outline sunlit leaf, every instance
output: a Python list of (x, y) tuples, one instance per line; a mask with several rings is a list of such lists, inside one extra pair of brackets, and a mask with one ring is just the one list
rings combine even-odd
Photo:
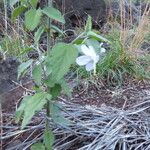
[(11, 19), (14, 20), (22, 13), (28, 8), (24, 6), (19, 6), (13, 10), (12, 14)]
[(33, 70), (32, 74), (33, 80), (34, 78), (35, 83), (39, 85), (41, 83), (42, 75), (42, 68), (40, 64), (38, 65), (36, 65)]
[(39, 41), (41, 36), (42, 35), (44, 31), (44, 27), (42, 26), (41, 25), (35, 33), (34, 40), (37, 45)]
[(100, 35), (95, 33), (96, 32), (90, 31), (86, 34), (90, 37), (95, 38), (95, 39), (100, 41), (103, 42), (108, 42), (109, 44), (109, 41), (107, 39)]
[(47, 150), (52, 150), (52, 146), (54, 142), (55, 138), (54, 135), (51, 130), (45, 130), (44, 135), (44, 143)]
[(59, 22), (64, 23), (65, 23), (64, 17), (62, 15), (60, 11), (52, 7), (45, 7), (43, 10), (44, 15), (45, 14), (52, 19), (53, 19)]
[(31, 146), (31, 150), (46, 150), (45, 146), (41, 143), (36, 143)]
[(42, 13), (41, 14), (41, 9), (35, 10), (37, 9), (31, 9), (25, 13), (25, 24), (27, 29), (32, 31), (39, 25)]
[(36, 8), (39, 0), (30, 0), (30, 3), (33, 8)]
[[(49, 69), (52, 69), (51, 77), (56, 81), (56, 83), (67, 73), (71, 65), (72, 64), (74, 63), (76, 58), (78, 55), (78, 51), (76, 47), (73, 44), (59, 43), (57, 44), (52, 48), (51, 55), (47, 58), (51, 63), (49, 67), (51, 68)], [(48, 67), (47, 70), (49, 70)]]
[(86, 23), (85, 30), (86, 33), (92, 30), (92, 20), (91, 16), (88, 15), (88, 18)]
[(28, 96), (24, 97), (21, 104), (16, 113), (17, 115), (17, 121), (19, 120), (19, 116), (20, 118), (23, 114), (22, 128), (24, 128), (29, 122), (36, 112), (41, 110), (46, 103), (47, 101), (47, 97), (49, 100), (50, 96), (50, 95), (44, 92), (39, 92), (41, 93), (36, 93), (36, 94), (32, 96)]

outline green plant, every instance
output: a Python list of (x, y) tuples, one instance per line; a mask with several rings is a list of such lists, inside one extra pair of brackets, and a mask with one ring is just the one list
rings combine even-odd
[(149, 74), (146, 70), (146, 68), (148, 68), (149, 61), (149, 57), (143, 56), (141, 54), (141, 58), (136, 59), (128, 52), (127, 47), (125, 47), (120, 39), (120, 35), (118, 30), (114, 30), (106, 36), (109, 41), (111, 41), (110, 50), (105, 56), (103, 60), (99, 62), (97, 69), (98, 74), (101, 79), (105, 81), (105, 83), (111, 86), (121, 86), (127, 78), (132, 77), (130, 78), (135, 78), (141, 80), (150, 78)]
[(9, 36), (5, 36), (2, 40), (3, 41), (0, 41), (1, 48), (2, 48), (4, 53), (8, 55), (20, 57), (23, 52), (24, 51), (28, 49), (30, 50), (33, 48), (31, 48), (27, 45), (25, 44), (23, 40), (22, 40), (18, 37), (16, 36), (18, 35), (13, 35)]
[(126, 52), (123, 48), (122, 44), (119, 38), (119, 34), (118, 31), (114, 31), (114, 33), (109, 33), (111, 34), (107, 37), (112, 43), (110, 46), (110, 50), (106, 55), (104, 58), (99, 64), (97, 68), (99, 76), (104, 80), (106, 81), (106, 84), (116, 86), (120, 85), (123, 83), (124, 79), (127, 75), (129, 75), (133, 74), (134, 70), (133, 68), (134, 66), (132, 61)]
[[(149, 60), (148, 56), (146, 59), (144, 52), (140, 49), (145, 39), (147, 40), (148, 39), (149, 31), (149, 14), (150, 10), (148, 6), (150, 2), (147, 2), (142, 16), (139, 16), (139, 20), (138, 24), (133, 26), (132, 18), (131, 14), (129, 14), (130, 18), (128, 21), (126, 17), (124, 17), (125, 13), (125, 4), (124, 6), (125, 1), (120, 1), (120, 20), (118, 24), (118, 21), (117, 23), (115, 17), (109, 24), (109, 28), (111, 27), (107, 36), (106, 35), (107, 39), (112, 43), (110, 44), (109, 45), (109, 49), (104, 56), (98, 63), (97, 68), (97, 75), (98, 79), (103, 80), (106, 85), (115, 86), (121, 86), (127, 78), (132, 77), (130, 78), (135, 78), (139, 80), (148, 79), (150, 78), (149, 73)], [(90, 78), (90, 76), (82, 69), (84, 68), (80, 68), (78, 72), (78, 76), (84, 78)], [(129, 4), (132, 6), (133, 4), (134, 3)], [(149, 55), (146, 53), (145, 51), (146, 55)]]
[(112, 86), (120, 86), (125, 83), (125, 81), (129, 78), (135, 78), (139, 80), (148, 79), (150, 79), (150, 75), (148, 70), (149, 68), (149, 64), (150, 60), (148, 56), (142, 56), (141, 54), (141, 59), (139, 56), (138, 60), (134, 59), (130, 53), (128, 51), (126, 47), (125, 47), (120, 39), (120, 35), (119, 30), (115, 28), (106, 36), (109, 41), (110, 41), (109, 48), (111, 50), (106, 51), (106, 52), (102, 58), (101, 56), (101, 58), (97, 65), (97, 73), (96, 78), (91, 77), (91, 75), (87, 73), (83, 67), (78, 68), (77, 71), (77, 76), (80, 80), (82, 78), (90, 80), (90, 79), (98, 81), (99, 80), (103, 81), (104, 84), (111, 87)]
[[(36, 8), (38, 1), (34, 0), (26, 1), (19, 0), (17, 1), (10, 1), (11, 6), (16, 6), (14, 5), (18, 2), (22, 3), (16, 8), (15, 8), (12, 14), (12, 19), (15, 20), (21, 13), (25, 13), (25, 27), (30, 31), (35, 31), (34, 42), (34, 46), (38, 52), (39, 56), (38, 60), (33, 60), (31, 59), (24, 62), (19, 66), (18, 71), (18, 78), (25, 73), (32, 64), (33, 66), (32, 76), (38, 87), (35, 94), (32, 96), (25, 96), (21, 104), (16, 113), (16, 120), (18, 121), (22, 120), (22, 129), (26, 126), (35, 113), (45, 107), (47, 111), (47, 117), (54, 116), (52, 111), (56, 111), (52, 107), (55, 103), (56, 97), (60, 94), (61, 90), (66, 88), (66, 84), (63, 78), (63, 76), (67, 73), (69, 69), (71, 64), (74, 63), (78, 53), (78, 51), (73, 44), (58, 43), (53, 46), (51, 42), (51, 29), (59, 29), (51, 23), (53, 19), (61, 23), (65, 23), (64, 18), (59, 11), (52, 6), (52, 1), (49, 0), (48, 6), (46, 6), (42, 9), (40, 8)], [(53, 139), (54, 141), (54, 136), (49, 128), (48, 120), (47, 118), (45, 126), (44, 138), (43, 143), (39, 143), (32, 146), (32, 150), (40, 147), (45, 149), (52, 149)], [(41, 36), (44, 32), (47, 33), (47, 53), (41, 53), (39, 46), (39, 41)], [(43, 16), (47, 18), (47, 23), (45, 22), (39, 23)], [(44, 85), (46, 87), (45, 90), (41, 87)], [(54, 121), (58, 119), (53, 118)], [(60, 116), (60, 121), (62, 120)]]
[[(96, 65), (98, 62), (99, 60), (100, 62), (106, 50), (103, 47), (103, 42), (108, 43), (110, 43), (110, 41), (105, 38), (104, 37), (100, 35), (98, 31), (92, 29), (92, 21), (90, 16), (88, 16), (87, 22), (84, 31), (80, 33), (78, 37), (72, 41), (77, 47), (79, 50), (79, 52), (84, 56), (81, 56), (76, 59), (76, 63), (82, 67), (77, 68), (77, 66), (73, 66), (72, 69), (72, 70), (76, 70), (77, 76), (79, 77), (86, 78), (94, 76), (91, 73), (87, 73), (92, 70), (93, 70), (94, 75), (95, 77), (96, 75)], [(81, 66), (85, 66), (85, 70), (83, 67)]]
[[(12, 14), (12, 19), (15, 20), (20, 14), (24, 13), (25, 20), (24, 18), (25, 27), (30, 31), (34, 32), (34, 45), (39, 54), (39, 58), (36, 60), (30, 59), (24, 62), (19, 66), (18, 71), (18, 78), (26, 73), (31, 66), (33, 66), (32, 77), (35, 82), (37, 86), (34, 95), (30, 96), (25, 96), (23, 99), (21, 104), (17, 110), (16, 115), (16, 119), (18, 123), (22, 119), (22, 128), (24, 128), (29, 122), (36, 112), (40, 110), (45, 107), (46, 109), (47, 120), (46, 118), (44, 137), (43, 143), (38, 143), (32, 146), (32, 149), (36, 149), (40, 147), (48, 150), (52, 149), (52, 145), (54, 140), (54, 136), (52, 132), (49, 128), (49, 124), (48, 119), (50, 116), (54, 122), (58, 122), (65, 125), (69, 123), (64, 118), (59, 115), (59, 111), (57, 107), (57, 103), (56, 100), (58, 96), (62, 90), (69, 96), (70, 96), (69, 88), (68, 88), (64, 78), (72, 64), (74, 63), (78, 55), (78, 50), (80, 49), (81, 45), (87, 43), (87, 45), (91, 43), (93, 39), (100, 41), (104, 41), (108, 42), (109, 41), (96, 33), (92, 31), (92, 23), (91, 18), (89, 15), (87, 22), (84, 32), (79, 35), (76, 39), (71, 42), (73, 43), (68, 44), (61, 42), (62, 43), (57, 43), (53, 45), (52, 40), (51, 34), (52, 30), (63, 33), (58, 27), (54, 25), (52, 21), (54, 20), (60, 23), (65, 23), (64, 18), (60, 11), (53, 7), (53, 1), (49, 0), (47, 6), (41, 9), (36, 7), (39, 0), (12, 0), (10, 2), (11, 6), (15, 6), (20, 1), (20, 5), (15, 8)], [(47, 51), (44, 53), (41, 52), (39, 46), (39, 41), (43, 33), (47, 33)], [(46, 17), (46, 22), (41, 19)]]

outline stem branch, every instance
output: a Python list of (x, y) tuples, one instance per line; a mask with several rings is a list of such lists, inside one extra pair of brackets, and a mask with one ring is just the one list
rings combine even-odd
[[(51, 36), (51, 29), (50, 31), (51, 24), (51, 20), (48, 16), (47, 19), (47, 24), (48, 28), (47, 35), (47, 52), (48, 54), (52, 45)], [(50, 117), (50, 102), (51, 101), (47, 100), (46, 109), (46, 113), (47, 117), (49, 117)], [(53, 4), (53, 0), (48, 0), (47, 5), (49, 7), (51, 7)], [(46, 120), (46, 129), (48, 129), (49, 128), (48, 123), (48, 121), (49, 123), (48, 118)], [(47, 90), (50, 91), (50, 89)]]

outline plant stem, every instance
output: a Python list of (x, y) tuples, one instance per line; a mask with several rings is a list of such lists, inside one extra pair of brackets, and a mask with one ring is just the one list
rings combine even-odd
[[(48, 54), (50, 50), (52, 45), (51, 36), (51, 29), (50, 31), (51, 24), (51, 20), (48, 16), (47, 18), (47, 24), (48, 28), (47, 35), (47, 54)], [(46, 112), (47, 117), (50, 117), (50, 101), (48, 100), (47, 99)], [(53, 4), (53, 0), (48, 0), (47, 5), (49, 7), (51, 7)], [(47, 131), (49, 127), (48, 123), (48, 119), (46, 119), (46, 127)], [(50, 89), (47, 90), (50, 91)]]
[[(51, 32), (51, 28), (50, 30), (51, 24), (51, 20), (48, 16), (47, 18), (47, 24), (48, 28), (47, 37), (47, 52), (51, 50), (50, 49), (52, 45)], [(50, 8), (53, 4), (53, 0), (48, 0), (47, 4)]]
[(8, 15), (7, 14), (7, 1), (5, 0), (3, 0), (4, 5), (5, 17), (5, 34), (7, 35), (8, 26), (7, 19)]

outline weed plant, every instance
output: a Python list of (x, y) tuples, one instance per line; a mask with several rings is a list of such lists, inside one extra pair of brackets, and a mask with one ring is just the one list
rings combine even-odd
[(3, 39), (0, 43), (1, 47), (3, 51), (3, 53), (5, 53), (7, 55), (15, 56), (19, 57), (23, 50), (24, 48), (25, 50), (25, 45), (23, 41), (20, 40), (22, 39), (20, 39), (15, 36), (15, 38), (13, 37), (7, 36), (4, 38)]
[[(139, 57), (136, 59), (133, 58), (123, 46), (121, 40), (120, 42), (120, 38), (119, 33), (114, 33), (117, 31), (113, 31), (115, 32), (109, 34), (107, 38), (111, 41), (112, 45), (111, 43), (110, 49), (112, 50), (108, 51), (108, 52), (104, 58), (99, 64), (97, 68), (98, 75), (104, 80), (105, 80), (108, 85), (118, 86), (122, 85), (127, 78), (133, 77), (140, 80), (146, 79), (150, 79), (150, 77), (148, 71), (146, 71), (146, 69), (149, 65), (150, 60), (148, 56), (143, 56)], [(143, 61), (143, 63), (140, 62)]]
[[(134, 78), (139, 80), (150, 79), (149, 66), (150, 68), (150, 59), (149, 55), (146, 51), (142, 51), (141, 47), (145, 41), (149, 41), (150, 26), (149, 28), (150, 19), (149, 17), (150, 11), (149, 2), (146, 2), (146, 3), (145, 7), (141, 16), (137, 16), (135, 17), (139, 18), (137, 23), (133, 23), (132, 12), (132, 8), (134, 5), (131, 0), (130, 3), (129, 12), (126, 12), (126, 1), (120, 1), (120, 6), (119, 11), (120, 13), (119, 18), (121, 19), (117, 20), (116, 18), (111, 18), (111, 20), (108, 19), (107, 25), (108, 23), (110, 28), (106, 36), (105, 37), (109, 40), (111, 44), (109, 46), (105, 55), (99, 62), (97, 68), (97, 77), (93, 79), (96, 79), (98, 83), (101, 79), (105, 85), (114, 86), (121, 86), (126, 80), (130, 78)], [(77, 73), (77, 77), (80, 78), (87, 78), (87, 80), (91, 78), (91, 76), (84, 71), (83, 68), (79, 68)], [(126, 13), (128, 13), (129, 18), (126, 18)], [(143, 10), (138, 10), (141, 11)]]
[(105, 80), (106, 83), (111, 86), (111, 85), (114, 86), (122, 85), (123, 81), (124, 81), (126, 76), (130, 76), (134, 74), (134, 62), (130, 58), (126, 52), (123, 48), (121, 41), (119, 41), (119, 37), (118, 33), (114, 33), (116, 32), (112, 33), (108, 36), (109, 39), (112, 43), (110, 47), (110, 51), (108, 51), (108, 52), (104, 58), (99, 64), (97, 68), (98, 76), (104, 80)]
[[(44, 108), (46, 109), (44, 129), (45, 129), (43, 136), (43, 143), (39, 142), (36, 144), (32, 145), (32, 149), (36, 149), (41, 147), (44, 149), (52, 149), (53, 147), (55, 138), (50, 128), (50, 120), (68, 129), (69, 124), (70, 122), (60, 115), (60, 110), (56, 101), (59, 95), (63, 90), (67, 96), (68, 88), (65, 92), (67, 86), (64, 77), (70, 70), (70, 66), (73, 65), (78, 55), (78, 50), (77, 46), (82, 46), (83, 43), (90, 49), (88, 44), (94, 43), (90, 38), (97, 39), (99, 46), (101, 41), (106, 42), (104, 38), (94, 32), (93, 33), (90, 16), (86, 24), (85, 31), (69, 44), (63, 43), (57, 43), (53, 46), (51, 38), (51, 29), (59, 29), (51, 24), (53, 19), (61, 23), (65, 23), (63, 16), (57, 9), (53, 8), (52, 1), (49, 1), (48, 6), (45, 6), (42, 10), (36, 7), (38, 1), (31, 1), (25, 5), (29, 7), (21, 6), (22, 11), (26, 10), (24, 22), (28, 30), (32, 31), (36, 30), (34, 38), (34, 45), (37, 49), (40, 57), (36, 60), (31, 59), (22, 63), (18, 69), (18, 78), (23, 75), (32, 65), (33, 67), (32, 76), (37, 85), (37, 88), (34, 95), (25, 96), (20, 106), (17, 110), (16, 117), (17, 122), (22, 121), (22, 129), (27, 127), (35, 113), (42, 110)], [(133, 34), (130, 33), (131, 29), (126, 22), (124, 12), (125, 9), (123, 1), (120, 1), (120, 14), (121, 20), (119, 30), (114, 28), (108, 33), (107, 38), (109, 42), (109, 49), (99, 62), (95, 67), (94, 78), (92, 73), (87, 73), (83, 67), (77, 69), (78, 77), (86, 78), (88, 81), (89, 78), (102, 80), (109, 86), (121, 86), (127, 78), (132, 77), (140, 79), (150, 78), (149, 69), (149, 65), (150, 59), (144, 55), (138, 55), (139, 49), (148, 33), (147, 30), (148, 28), (147, 23), (149, 23), (148, 15), (150, 10), (147, 4), (143, 15)], [(113, 142), (110, 140), (117, 141), (121, 139), (119, 138), (114, 140), (114, 133), (118, 130), (113, 127), (120, 127), (119, 131), (124, 131), (127, 118), (122, 125), (119, 121), (126, 117), (124, 113), (118, 111), (119, 116), (116, 121), (113, 117), (109, 119), (104, 118), (104, 121), (100, 122), (101, 126), (105, 122), (109, 122), (106, 126), (102, 126), (102, 130), (107, 129), (109, 130), (104, 131), (96, 143), (100, 143), (95, 147), (95, 143), (86, 146), (82, 149), (98, 149), (100, 145), (102, 149), (107, 149)], [(12, 40), (14, 39), (7, 37), (1, 43), (3, 49), (7, 51), (11, 49), (10, 53), (17, 56), (18, 50), (21, 54), (24, 52), (19, 50), (22, 49), (22, 41), (18, 41), (21, 39)], [(43, 55), (40, 50), (39, 43), (41, 36), (45, 31), (47, 35), (47, 51)], [(41, 16), (47, 16), (47, 22), (44, 27), (40, 25)], [(31, 23), (31, 17), (35, 17), (33, 23)], [(106, 137), (106, 133), (113, 136)], [(72, 111), (72, 107), (70, 112), (77, 112), (77, 110)], [(80, 39), (85, 38), (79, 43), (78, 43)], [(113, 120), (118, 123), (114, 125)], [(101, 117), (105, 117), (104, 112)], [(83, 135), (87, 134), (87, 127), (86, 131)], [(92, 46), (96, 49), (96, 45)], [(99, 128), (99, 124), (95, 126)], [(128, 42), (129, 37), (131, 40)], [(114, 114), (116, 115), (116, 109)], [(134, 111), (132, 114), (136, 114)], [(126, 132), (125, 134), (125, 140), (126, 138)], [(120, 145), (122, 146), (122, 141)], [(98, 133), (96, 136), (97, 141), (97, 137)], [(14, 14), (16, 18), (15, 12)], [(6, 24), (8, 25), (6, 20)]]

